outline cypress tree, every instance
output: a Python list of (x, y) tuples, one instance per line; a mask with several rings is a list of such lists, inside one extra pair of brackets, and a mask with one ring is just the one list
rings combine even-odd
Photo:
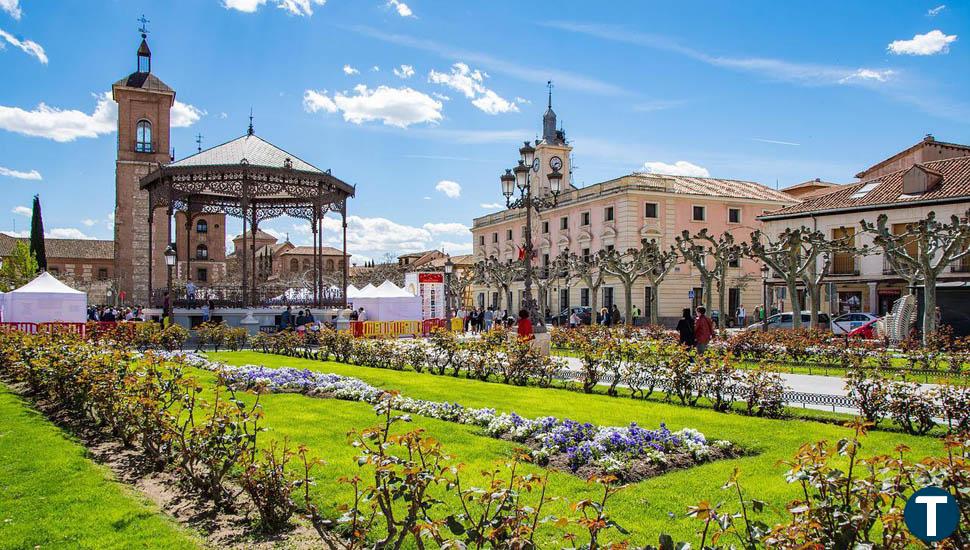
[(36, 259), (39, 271), (47, 271), (47, 261), (44, 237), (44, 230), (39, 195), (35, 195), (33, 201), (33, 207), (31, 221), (30, 246), (30, 250)]

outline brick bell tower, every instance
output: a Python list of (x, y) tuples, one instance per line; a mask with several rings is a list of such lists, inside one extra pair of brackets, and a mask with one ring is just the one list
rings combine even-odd
[[(148, 262), (148, 193), (139, 189), (139, 180), (161, 164), (170, 162), (170, 112), (175, 99), (175, 92), (151, 72), (151, 53), (147, 41), (146, 21), (143, 16), (140, 30), (142, 39), (138, 49), (136, 71), (112, 85), (112, 95), (118, 106), (116, 178), (116, 199), (114, 229), (115, 249), (115, 272), (118, 279), (118, 296), (124, 291), (124, 302), (130, 304), (149, 305)], [(152, 251), (154, 266), (165, 266), (163, 253), (170, 241), (166, 213), (163, 209), (154, 216)], [(165, 268), (155, 269), (154, 288), (163, 288), (165, 280)]]

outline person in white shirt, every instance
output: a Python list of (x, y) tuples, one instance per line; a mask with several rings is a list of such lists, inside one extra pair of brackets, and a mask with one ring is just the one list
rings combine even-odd
[(570, 328), (578, 328), (581, 323), (581, 319), (579, 315), (577, 310), (573, 310), (569, 318), (569, 324)]
[(744, 328), (746, 325), (746, 311), (742, 303), (737, 310), (737, 322), (739, 328)]
[(190, 278), (186, 284), (186, 296), (188, 300), (195, 300), (197, 288)]
[(367, 321), (367, 318), (365, 310), (362, 306), (361, 308), (360, 306), (358, 314), (358, 318), (357, 320), (361, 322)]

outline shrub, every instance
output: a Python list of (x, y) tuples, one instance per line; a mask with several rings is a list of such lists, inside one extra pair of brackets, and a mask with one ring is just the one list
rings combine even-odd
[(938, 414), (938, 408), (933, 397), (927, 392), (922, 392), (919, 384), (906, 382), (897, 382), (892, 385), (889, 394), (889, 401), (888, 410), (893, 420), (911, 434), (921, 435), (926, 433), (936, 425), (933, 419)]
[(863, 418), (874, 425), (888, 414), (889, 398), (888, 381), (876, 371), (869, 373), (862, 370), (855, 370), (848, 374), (845, 388), (856, 406), (862, 414)]
[(745, 371), (741, 376), (739, 393), (744, 400), (747, 414), (771, 418), (780, 418), (784, 411), (784, 395), (785, 387), (783, 379), (778, 374), (761, 368)]
[(939, 401), (940, 409), (941, 413), (947, 424), (949, 432), (954, 433), (970, 432), (970, 388), (950, 385), (942, 385), (936, 389), (936, 395)]
[(286, 473), (286, 467), (295, 455), (285, 440), (277, 455), (278, 444), (274, 440), (268, 449), (262, 450), (263, 460), (248, 461), (244, 460), (239, 482), (260, 515), (260, 523), (264, 529), (274, 531), (285, 527), (296, 510), (296, 505), (292, 493), (304, 484), (304, 478), (294, 478)]

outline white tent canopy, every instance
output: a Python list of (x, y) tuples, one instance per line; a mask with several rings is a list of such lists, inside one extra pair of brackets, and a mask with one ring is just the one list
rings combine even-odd
[(369, 284), (354, 295), (348, 294), (354, 309), (365, 308), (366, 320), (375, 321), (421, 320), (421, 302), (419, 297), (409, 293), (388, 280), (377, 287)]
[(4, 322), (31, 322), (35, 323), (52, 322), (85, 322), (87, 318), (87, 295), (64, 284), (47, 272), (43, 272), (27, 284), (0, 297), (0, 315)]

